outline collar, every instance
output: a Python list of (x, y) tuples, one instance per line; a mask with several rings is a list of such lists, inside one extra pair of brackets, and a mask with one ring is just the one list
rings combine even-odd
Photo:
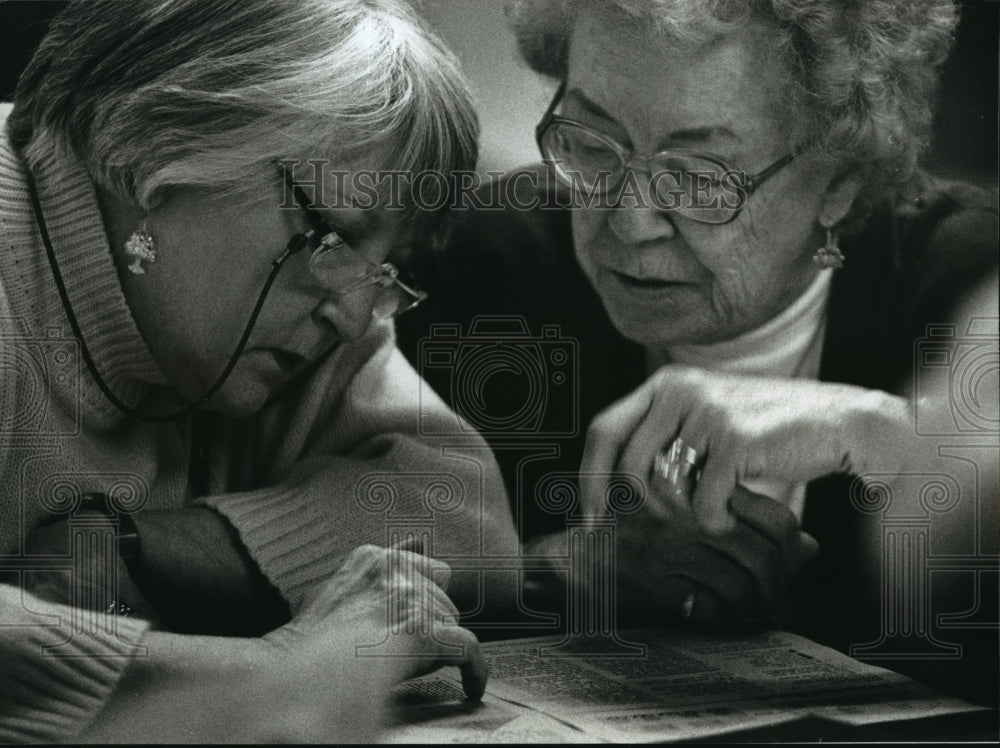
[(780, 376), (817, 377), (822, 338), (825, 330), (825, 311), (833, 275), (833, 270), (823, 269), (802, 295), (787, 308), (762, 326), (731, 339), (706, 345), (682, 345), (669, 348), (667, 352), (670, 361), (712, 370), (763, 376)]
[[(92, 182), (77, 159), (45, 155), (32, 170), (44, 218), (64, 283), (84, 340), (104, 381), (126, 403), (135, 407), (145, 398), (151, 385), (167, 384), (134, 320), (121, 287)], [(25, 183), (25, 165), (6, 138), (0, 138), (0, 180), (17, 190), (17, 209), (3, 227), (12, 237), (24, 237), (14, 248), (30, 272), (32, 298), (21, 305), (14, 301), (14, 313), (24, 317), (34, 335), (72, 337), (69, 322), (57, 292)], [(101, 421), (117, 422), (121, 415), (96, 386), (81, 357), (79, 364), (79, 396), (85, 408), (84, 416), (98, 416)]]

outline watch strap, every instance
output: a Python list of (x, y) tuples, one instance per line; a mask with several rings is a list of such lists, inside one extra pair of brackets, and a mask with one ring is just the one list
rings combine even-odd
[(127, 563), (138, 556), (140, 545), (138, 529), (131, 514), (117, 510), (110, 504), (106, 493), (84, 493), (81, 502), (80, 510), (86, 510), (97, 511), (112, 520), (117, 521), (117, 529), (116, 538), (119, 555)]

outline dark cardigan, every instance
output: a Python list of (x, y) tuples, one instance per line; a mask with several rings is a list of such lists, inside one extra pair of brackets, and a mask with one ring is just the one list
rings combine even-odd
[[(560, 530), (565, 518), (540, 509), (534, 499), (537, 481), (554, 472), (573, 474), (579, 467), (588, 424), (597, 413), (638, 386), (646, 376), (643, 350), (617, 334), (574, 258), (568, 209), (505, 210), (467, 212), (446, 247), (424, 271), (423, 283), (432, 296), (423, 307), (399, 320), (400, 347), (435, 389), (482, 430), (498, 456), (523, 537)], [(932, 324), (949, 321), (954, 305), (965, 297), (970, 288), (996, 270), (998, 255), (997, 197), (959, 183), (946, 183), (921, 174), (897, 198), (875, 207), (858, 231), (840, 241), (847, 260), (832, 282), (820, 379), (905, 394), (913, 380), (915, 347)], [(821, 555), (808, 569), (778, 623), (841, 650), (879, 638), (878, 576), (862, 565), (857, 545), (865, 518), (848, 500), (850, 479), (838, 476), (810, 483), (803, 526), (820, 541)], [(967, 696), (961, 674), (953, 684), (934, 662), (886, 661), (885, 665), (929, 677), (947, 689)], [(491, 357), (506, 363), (481, 380), (483, 401), (472, 400), (464, 362)], [(507, 182), (522, 205), (537, 197), (545, 206), (566, 200), (557, 190), (543, 193), (531, 189), (532, 179), (522, 177), (514, 186)], [(966, 643), (996, 661), (996, 633), (963, 632)], [(512, 337), (499, 336), (497, 320), (481, 320), (473, 332), (473, 319), (485, 316), (503, 317)], [(443, 346), (461, 353), (444, 362), (434, 359)], [(557, 350), (575, 359), (575, 365), (552, 361)], [(995, 676), (984, 692), (996, 693)], [(985, 584), (997, 585), (996, 576), (987, 574)], [(521, 173), (540, 175), (539, 166)], [(501, 356), (504, 347), (518, 355)]]

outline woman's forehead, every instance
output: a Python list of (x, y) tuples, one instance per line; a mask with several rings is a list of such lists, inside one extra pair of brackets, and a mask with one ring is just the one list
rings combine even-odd
[(669, 146), (677, 140), (705, 139), (706, 132), (712, 134), (712, 142), (758, 141), (781, 128), (776, 80), (785, 74), (780, 65), (758, 49), (762, 32), (757, 28), (695, 46), (673, 43), (654, 31), (641, 31), (634, 23), (602, 12), (581, 14), (572, 31), (567, 79), (567, 105), (611, 117), (615, 123), (630, 131), (630, 136), (651, 150)]

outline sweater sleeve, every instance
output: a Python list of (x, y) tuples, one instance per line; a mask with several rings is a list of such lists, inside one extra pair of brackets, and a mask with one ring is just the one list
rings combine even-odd
[(231, 522), (263, 572), (295, 608), (315, 583), (336, 571), (345, 555), (362, 544), (386, 546), (409, 535), (422, 539), (424, 553), (458, 566), (448, 590), (463, 612), (482, 609), (488, 585), (491, 604), (512, 604), (517, 585), (516, 572), (493, 574), (490, 583), (482, 582), (492, 565), (510, 566), (518, 555), (518, 543), (506, 494), (493, 454), (479, 436), (463, 430), (456, 416), (427, 388), (396, 348), (391, 328), (387, 326), (336, 353), (293, 399), (295, 408), (276, 408), (261, 420), (258, 459), (271, 465), (251, 490), (213, 495), (203, 500)]
[(143, 621), (124, 618), (107, 618), (111, 631), (102, 626), (81, 625), (78, 613), (66, 607), (42, 601), (12, 586), (0, 583), (0, 743), (49, 742), (66, 741), (78, 736), (93, 720), (107, 701), (132, 657), (144, 656), (143, 638), (148, 625)]
[[(17, 382), (7, 379), (14, 376), (15, 368), (8, 366), (0, 366), (0, 475), (5, 475), (10, 454), (12, 429), (6, 425), (12, 422), (17, 413)], [(0, 277), (0, 356), (5, 356), (4, 345), (5, 340), (17, 332), (16, 322), (12, 318), (2, 279)], [(4, 507), (0, 507), (0, 521), (7, 521), (8, 514)]]
[[(81, 617), (93, 615), (50, 603), (23, 592), (19, 586), (0, 583), (0, 743), (51, 742), (71, 740), (91, 723), (112, 693), (131, 657), (143, 655), (141, 642), (148, 626), (145, 622), (126, 618), (106, 618), (103, 622), (113, 624), (111, 633)], [(4, 470), (10, 451), (10, 430), (2, 428), (18, 411), (16, 382), (4, 382), (4, 367), (0, 366), (0, 475)], [(12, 319), (3, 288), (0, 283), (0, 354), (4, 336), (19, 334), (16, 320)], [(11, 504), (0, 508), (0, 520), (11, 521)], [(18, 369), (7, 367), (8, 375), (16, 375)]]

